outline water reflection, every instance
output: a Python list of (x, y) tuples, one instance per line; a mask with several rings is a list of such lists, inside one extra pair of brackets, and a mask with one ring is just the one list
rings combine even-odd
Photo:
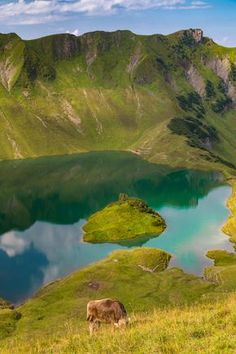
[[(4, 265), (3, 277), (0, 272), (1, 281), (0, 286), (0, 290), (1, 296), (15, 302), (21, 301), (33, 294), (35, 290), (53, 280), (68, 274), (77, 268), (103, 258), (109, 253), (120, 247), (114, 244), (106, 244), (94, 245), (82, 242), (82, 226), (85, 221), (84, 220), (72, 225), (57, 225), (41, 222), (37, 222), (29, 229), (24, 232), (12, 231), (5, 234), (0, 238), (0, 264)], [(25, 278), (25, 282), (21, 282), (23, 272)], [(17, 288), (21, 289), (20, 293)]]
[[(203, 267), (211, 262), (204, 255), (209, 248), (231, 248), (227, 237), (220, 232), (220, 226), (229, 214), (224, 203), (230, 192), (230, 188), (222, 185), (222, 177), (216, 173), (185, 170), (175, 171), (167, 167), (148, 163), (138, 157), (128, 153), (109, 152), (111, 153), (94, 153), (63, 157), (0, 163), (0, 230), (2, 235), (0, 239), (0, 295), (14, 302), (19, 302), (31, 295), (41, 286), (54, 279), (61, 277), (82, 266), (102, 258), (115, 249), (145, 245), (145, 246), (162, 248), (174, 255), (172, 263), (194, 273), (201, 273)], [(82, 226), (88, 216), (116, 199), (121, 191), (145, 199), (152, 207), (160, 211), (167, 221), (167, 230), (158, 238), (147, 237), (119, 244), (88, 244), (82, 242)]]
[(22, 248), (22, 253), (10, 255), (1, 247), (0, 252), (0, 263), (1, 267), (0, 274), (0, 289), (1, 297), (11, 300), (14, 304), (30, 296), (44, 284), (44, 276), (43, 267), (45, 270), (49, 263), (45, 255), (36, 249), (33, 244), (30, 244), (28, 248), (24, 250)]
[(107, 204), (116, 200), (121, 191), (132, 196), (137, 196), (147, 201), (158, 209), (162, 204), (181, 207), (197, 206), (198, 200), (208, 194), (210, 190), (222, 184), (222, 178), (218, 173), (187, 170), (176, 171), (166, 166), (148, 163), (137, 156), (130, 153), (120, 152), (98, 152), (61, 157), (54, 157), (20, 161), (6, 162), (0, 162), (0, 235), (13, 229), (26, 230), (36, 221), (45, 221), (57, 224), (71, 224), (77, 222), (81, 219), (86, 219), (89, 215), (102, 208)]
[(167, 221), (168, 227), (166, 231), (158, 238), (153, 239), (146, 243), (145, 246), (162, 248), (168, 251), (174, 255), (170, 265), (183, 268), (185, 271), (197, 274), (202, 274), (204, 268), (213, 262), (205, 256), (208, 250), (213, 249), (224, 249), (230, 251), (234, 251), (232, 243), (230, 243), (228, 237), (220, 230), (229, 214), (229, 210), (225, 207), (226, 201), (230, 194), (230, 187), (220, 187), (209, 193), (208, 196), (200, 200), (196, 208), (182, 209), (174, 208), (166, 206), (162, 206), (160, 210), (161, 213)]

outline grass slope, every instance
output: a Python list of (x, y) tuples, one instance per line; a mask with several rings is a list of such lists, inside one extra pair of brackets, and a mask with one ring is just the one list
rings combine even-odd
[[(199, 300), (206, 294), (213, 292), (216, 286), (198, 277), (192, 275), (186, 274), (180, 269), (166, 269), (170, 259), (170, 255), (158, 249), (139, 248), (131, 251), (115, 251), (108, 257), (102, 261), (98, 262), (76, 272), (63, 279), (50, 284), (39, 291), (36, 295), (21, 306), (17, 310), (22, 316), (18, 323), (13, 337), (30, 336), (43, 334), (46, 336), (51, 335), (52, 327), (54, 332), (63, 330), (65, 322), (69, 320), (79, 323), (83, 325), (86, 318), (86, 304), (90, 299), (108, 297), (113, 297), (117, 298), (124, 303), (129, 312), (140, 312), (149, 311), (156, 307), (161, 308), (168, 306), (179, 306)], [(154, 272), (146, 271), (145, 268), (154, 269)]]
[(6, 159), (61, 154), (95, 150), (128, 149), (134, 150), (145, 158), (155, 162), (168, 163), (176, 166), (221, 167), (233, 168), (236, 163), (234, 151), (235, 144), (233, 123), (234, 119), (233, 107), (236, 99), (235, 87), (236, 77), (234, 64), (236, 53), (235, 49), (222, 48), (206, 37), (199, 43), (195, 43), (190, 30), (179, 32), (169, 36), (156, 35), (148, 36), (136, 35), (128, 31), (117, 31), (112, 33), (100, 32), (89, 33), (79, 37), (68, 34), (51, 36), (30, 41), (24, 41), (15, 35), (0, 35), (0, 72), (2, 72), (0, 90), (0, 159)]
[(148, 235), (150, 236), (154, 235), (156, 236), (162, 233), (166, 227), (165, 222), (159, 214), (150, 208), (149, 208), (147, 204), (141, 200), (136, 198), (131, 198), (123, 194), (118, 201), (107, 206), (102, 210), (90, 216), (87, 222), (83, 227), (85, 233), (83, 237), (84, 241), (96, 243), (103, 242), (113, 242), (132, 239), (142, 236)]
[(218, 353), (227, 354), (231, 354), (235, 353), (236, 347), (235, 324), (236, 304), (236, 295), (234, 294), (224, 298), (213, 304), (204, 304), (198, 305), (194, 304), (188, 307), (165, 309), (158, 309), (145, 313), (136, 314), (131, 316), (131, 326), (125, 331), (117, 331), (113, 332), (109, 326), (105, 326), (100, 329), (100, 332), (91, 339), (88, 334), (87, 324), (80, 325), (76, 323), (69, 321), (65, 323), (63, 334), (53, 334), (49, 338), (44, 336), (38, 336), (34, 339), (23, 339), (17, 338), (6, 343), (1, 343), (1, 353), (8, 354), (13, 345), (15, 354), (30, 353), (61, 353), (66, 354), (77, 353), (84, 354), (90, 353), (99, 354), (104, 352), (108, 354), (119, 353), (135, 353), (182, 354), (198, 353), (205, 354), (214, 354)]
[(231, 180), (229, 181), (232, 187), (232, 194), (227, 203), (227, 205), (230, 210), (231, 214), (224, 226), (223, 229), (224, 232), (229, 236), (231, 241), (234, 243), (236, 243), (236, 180)]
[[(230, 288), (227, 275), (223, 273), (224, 281), (220, 283), (214, 279), (210, 281), (202, 278), (187, 274), (176, 268), (166, 269), (170, 260), (170, 255), (160, 250), (140, 248), (129, 251), (115, 251), (106, 259), (76, 272), (65, 278), (48, 285), (16, 310), (0, 310), (1, 336), (1, 353), (8, 353), (13, 347), (15, 353), (96, 353), (105, 352), (109, 353), (120, 352), (144, 353), (152, 351), (159, 353), (218, 353), (234, 353), (236, 348), (235, 325), (236, 297), (235, 293), (236, 287), (235, 277), (231, 277)], [(86, 304), (88, 300), (102, 297), (117, 297), (124, 303), (131, 317), (131, 326), (124, 332), (111, 333), (110, 327), (104, 325), (99, 333), (91, 340), (88, 334), (88, 325), (86, 321)], [(225, 253), (213, 252), (208, 255), (217, 259), (215, 269), (222, 267), (230, 271), (235, 266), (235, 256)], [(144, 268), (155, 269), (155, 272), (145, 271)]]

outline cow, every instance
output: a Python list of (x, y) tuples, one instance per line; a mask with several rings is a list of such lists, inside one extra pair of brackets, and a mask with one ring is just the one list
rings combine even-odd
[(125, 327), (128, 323), (127, 313), (125, 308), (123, 304), (117, 300), (107, 298), (105, 299), (89, 301), (87, 305), (87, 321), (89, 321), (89, 327), (90, 335), (92, 335), (94, 331), (99, 328), (101, 323), (108, 323), (113, 324), (113, 326), (118, 328)]

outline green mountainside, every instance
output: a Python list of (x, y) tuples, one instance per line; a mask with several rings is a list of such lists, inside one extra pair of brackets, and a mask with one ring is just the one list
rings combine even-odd
[(125, 31), (88, 33), (79, 37), (69, 34), (54, 35), (34, 40), (24, 41), (15, 34), (0, 34), (0, 159), (8, 159), (72, 153), (83, 151), (100, 150), (132, 150), (151, 161), (170, 164), (205, 167), (212, 163), (231, 168), (236, 165), (236, 158), (234, 153), (236, 146), (235, 136), (234, 111), (236, 100), (236, 49), (224, 48), (214, 43), (211, 39), (205, 38), (200, 30), (185, 30), (167, 36), (159, 35), (144, 36)]

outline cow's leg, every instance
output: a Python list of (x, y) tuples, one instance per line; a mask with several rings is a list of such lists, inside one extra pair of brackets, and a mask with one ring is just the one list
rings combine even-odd
[(91, 321), (89, 325), (90, 336), (91, 335), (95, 332), (95, 331), (99, 329), (100, 325), (100, 321), (94, 320), (95, 321)]
[(89, 330), (90, 336), (92, 336), (94, 331), (94, 322), (92, 321), (90, 322), (89, 323)]

